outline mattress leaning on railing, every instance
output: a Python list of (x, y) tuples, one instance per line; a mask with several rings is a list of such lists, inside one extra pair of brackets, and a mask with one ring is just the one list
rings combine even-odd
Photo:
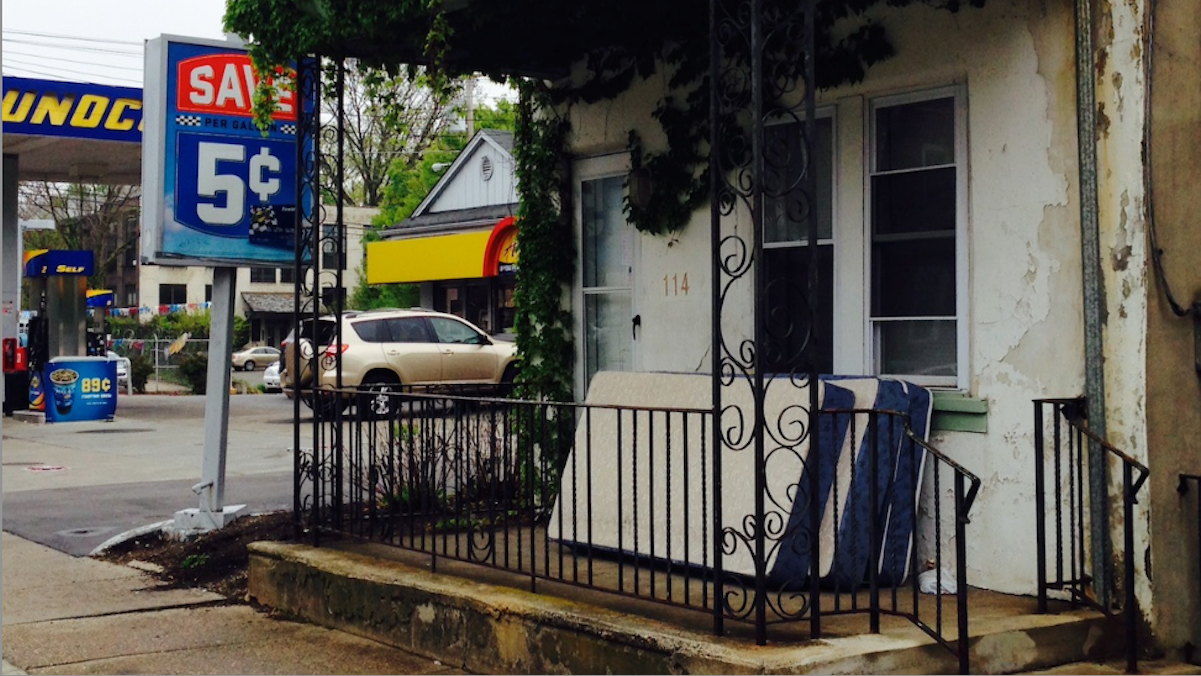
[[(709, 376), (688, 374), (600, 372), (593, 378), (586, 402), (591, 408), (577, 423), (574, 445), (562, 471), (560, 489), (548, 527), (548, 536), (564, 544), (702, 568), (713, 567), (714, 442), (710, 417), (694, 412), (712, 410), (712, 382)], [(871, 499), (870, 443), (877, 444), (875, 506), (879, 515), (879, 579), (882, 584), (901, 584), (909, 573), (916, 506), (919, 502), (926, 452), (907, 438), (899, 416), (877, 415), (878, 431), (870, 435), (868, 413), (821, 415), (818, 464), (819, 568), (823, 581), (845, 587), (863, 583), (871, 553), (870, 529)], [(807, 387), (784, 379), (767, 381), (764, 400), (765, 436), (765, 510), (786, 523), (768, 541), (765, 570), (775, 582), (792, 584), (807, 578), (810, 570), (809, 519), (811, 485)], [(745, 538), (756, 509), (754, 445), (748, 443), (754, 404), (749, 384), (736, 382), (722, 389), (723, 429), (730, 430), (720, 456), (722, 527), (733, 544), (722, 558), (723, 571), (754, 576), (753, 542)], [(876, 409), (907, 413), (916, 437), (926, 439), (933, 400), (928, 390), (906, 382), (887, 378), (823, 376), (818, 396), (823, 411)]]

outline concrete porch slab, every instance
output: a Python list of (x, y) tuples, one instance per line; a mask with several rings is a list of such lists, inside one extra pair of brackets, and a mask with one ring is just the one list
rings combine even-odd
[[(437, 574), (429, 570), (430, 557), (409, 557), (390, 548), (322, 547), (283, 543), (252, 544), (248, 587), (253, 600), (317, 624), (356, 634), (472, 671), (490, 673), (956, 673), (958, 659), (905, 619), (883, 617), (880, 634), (868, 633), (867, 615), (825, 617), (821, 640), (806, 639), (807, 623), (790, 626), (784, 639), (759, 647), (736, 622), (726, 637), (713, 636), (708, 614), (613, 596), (561, 584), (538, 581), (539, 595), (519, 588), (530, 579), (439, 558)], [(971, 670), (976, 673), (1014, 673), (1110, 656), (1122, 644), (1103, 617), (1091, 611), (1070, 611), (1049, 615), (1034, 615), (1034, 600), (973, 590), (970, 622)]]

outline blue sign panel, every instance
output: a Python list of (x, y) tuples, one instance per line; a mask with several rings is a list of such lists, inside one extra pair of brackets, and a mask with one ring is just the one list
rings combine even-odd
[(3, 76), (3, 121), (4, 133), (68, 137), (95, 140), (141, 142), (143, 97), (142, 89), (94, 84), (50, 81)]
[(296, 195), (297, 160), (294, 92), (281, 88), (273, 126), (265, 135), (253, 124), (253, 96), (259, 76), (245, 51), (218, 44), (194, 44), (165, 38), (152, 42), (147, 52), (161, 54), (162, 92), (155, 88), (154, 105), (161, 99), (166, 115), (160, 119), (158, 110), (147, 112), (148, 120), (162, 120), (161, 151), (161, 183), (144, 179), (148, 192), (160, 191), (161, 207), (154, 205), (164, 218), (154, 260), (161, 264), (185, 264), (189, 261), (212, 264), (281, 266), (294, 261), (298, 203), (307, 202)]
[(24, 277), (41, 277), (65, 275), (76, 275), (89, 276), (94, 274), (94, 251), (62, 250), (42, 250), (27, 251), (25, 255)]
[(51, 360), (42, 372), (41, 385), (47, 422), (71, 422), (109, 420), (115, 417), (118, 387), (115, 361), (102, 357), (82, 357), (72, 358), (62, 357)]

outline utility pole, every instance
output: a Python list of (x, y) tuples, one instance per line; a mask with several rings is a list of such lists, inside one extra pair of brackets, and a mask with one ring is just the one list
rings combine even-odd
[(476, 78), (473, 76), (467, 78), (465, 86), (466, 130), (468, 140), (474, 136), (474, 109), (475, 105), (474, 98), (474, 93)]

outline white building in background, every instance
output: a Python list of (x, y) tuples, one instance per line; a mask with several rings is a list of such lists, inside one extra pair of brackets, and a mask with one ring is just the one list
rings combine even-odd
[[(236, 282), (237, 301), (234, 315), (250, 320), (250, 339), (252, 343), (278, 345), (290, 330), (294, 305), (294, 272), (291, 267), (271, 268), (238, 268)], [(180, 267), (141, 265), (138, 276), (138, 315), (144, 318), (171, 312), (201, 311), (208, 308), (212, 298), (213, 268), (196, 266)], [(364, 254), (361, 239), (379, 209), (347, 206), (343, 208), (346, 227), (346, 265), (343, 271), (344, 287), (351, 290), (357, 285)], [(319, 264), (323, 271), (333, 271), (336, 261), (323, 257)], [(128, 312), (131, 308), (121, 308), (117, 313)]]

